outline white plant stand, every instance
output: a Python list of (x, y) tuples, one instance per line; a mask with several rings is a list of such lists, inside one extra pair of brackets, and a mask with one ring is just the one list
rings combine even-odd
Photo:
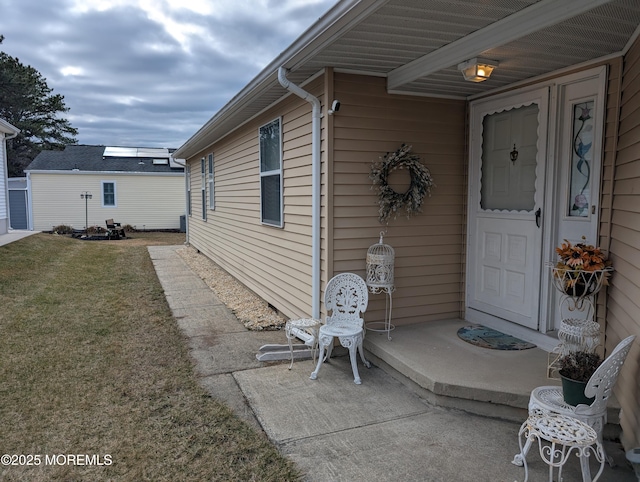
[(391, 340), (390, 332), (396, 327), (391, 323), (392, 303), (392, 294), (395, 289), (394, 282), (394, 267), (395, 251), (391, 246), (383, 243), (384, 232), (381, 232), (379, 242), (370, 246), (367, 253), (366, 264), (367, 271), (366, 282), (367, 288), (371, 294), (386, 293), (385, 317), (383, 322), (379, 321), (366, 323), (365, 328), (370, 331), (379, 332), (386, 332), (388, 340)]
[(365, 324), (366, 329), (370, 331), (383, 333), (386, 332), (389, 341), (392, 339), (390, 333), (396, 327), (391, 323), (392, 307), (392, 294), (395, 288), (393, 286), (385, 288), (375, 288), (369, 287), (369, 291), (374, 294), (382, 292), (386, 294), (385, 313), (385, 321), (371, 322)]
[(559, 304), (562, 319), (558, 333), (559, 345), (549, 353), (547, 374), (548, 378), (558, 379), (558, 362), (560, 358), (572, 352), (582, 351), (589, 352), (595, 352), (600, 343), (600, 326), (595, 320), (596, 297), (613, 268), (606, 268), (602, 270), (589, 271), (560, 268), (553, 263), (549, 263), (552, 281), (557, 290), (561, 293)]

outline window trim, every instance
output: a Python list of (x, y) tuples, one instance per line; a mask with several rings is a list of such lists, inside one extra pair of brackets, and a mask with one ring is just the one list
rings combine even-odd
[[(278, 117), (259, 127), (258, 132), (258, 146), (259, 156), (258, 160), (260, 176), (260, 218), (261, 224), (274, 227), (282, 228), (284, 225), (284, 213), (283, 190), (283, 140), (282, 117)], [(260, 139), (262, 129), (276, 122), (278, 123), (279, 135), (278, 144), (279, 142), (279, 168), (268, 171), (262, 171), (262, 151)], [(267, 220), (265, 220), (263, 207), (264, 201), (262, 186), (262, 179), (268, 177), (273, 177), (278, 175), (280, 188), (279, 193), (279, 216), (280, 218), (278, 223)]]
[(187, 212), (188, 216), (192, 216), (192, 208), (191, 185), (191, 165), (187, 165), (186, 168), (186, 178), (187, 200)]
[(215, 210), (215, 194), (214, 171), (214, 154), (209, 152), (208, 157), (208, 164), (209, 170), (208, 175), (209, 197), (209, 209)]
[[(101, 208), (117, 208), (117, 188), (115, 180), (101, 180)], [(105, 204), (105, 184), (113, 184), (113, 204)]]
[(207, 219), (207, 204), (206, 193), (207, 195), (206, 187), (207, 179), (206, 181), (207, 173), (206, 159), (203, 156), (201, 159), (201, 208), (202, 212), (201, 215), (203, 220), (206, 221)]

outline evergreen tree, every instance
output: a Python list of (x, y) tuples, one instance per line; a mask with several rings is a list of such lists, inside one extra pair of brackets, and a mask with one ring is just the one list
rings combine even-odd
[[(60, 113), (68, 112), (69, 108), (65, 107), (63, 95), (53, 93), (53, 89), (48, 86), (44, 77), (33, 67), (23, 65), (17, 58), (12, 57), (4, 52), (0, 52), (0, 117), (21, 130), (17, 137), (7, 142), (8, 171), (9, 177), (20, 177), (24, 175), (23, 171), (41, 150), (63, 149), (65, 145), (78, 143), (74, 136), (79, 132), (66, 119), (58, 117)], [(0, 34), (0, 44), (5, 38)]]

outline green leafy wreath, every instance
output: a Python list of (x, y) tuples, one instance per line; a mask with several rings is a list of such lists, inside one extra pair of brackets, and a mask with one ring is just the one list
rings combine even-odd
[[(412, 146), (403, 145), (393, 153), (387, 153), (379, 162), (372, 164), (370, 178), (373, 182), (372, 188), (378, 188), (379, 221), (384, 224), (388, 223), (390, 218), (396, 219), (403, 207), (408, 218), (420, 212), (425, 195), (431, 196), (431, 190), (435, 185), (429, 169), (420, 162), (420, 158), (411, 152)], [(409, 188), (403, 193), (396, 192), (388, 183), (388, 176), (397, 169), (408, 169), (411, 179)]]

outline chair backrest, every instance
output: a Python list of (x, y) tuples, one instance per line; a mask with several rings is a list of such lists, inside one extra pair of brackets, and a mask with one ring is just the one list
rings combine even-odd
[(114, 227), (114, 220), (112, 219), (108, 219), (105, 221), (108, 228), (113, 227)]
[(327, 313), (331, 310), (331, 315), (326, 318), (326, 324), (337, 323), (353, 323), (362, 326), (364, 321), (360, 315), (366, 311), (368, 304), (368, 291), (365, 281), (359, 276), (353, 273), (342, 273), (333, 277), (327, 284), (324, 295), (324, 302)]
[(628, 354), (636, 335), (631, 335), (620, 342), (610, 354), (597, 369), (589, 380), (585, 388), (585, 396), (589, 398), (595, 397), (594, 402), (589, 406), (579, 406), (581, 410), (576, 410), (576, 413), (597, 413), (606, 410), (607, 401), (612, 392), (622, 366)]

